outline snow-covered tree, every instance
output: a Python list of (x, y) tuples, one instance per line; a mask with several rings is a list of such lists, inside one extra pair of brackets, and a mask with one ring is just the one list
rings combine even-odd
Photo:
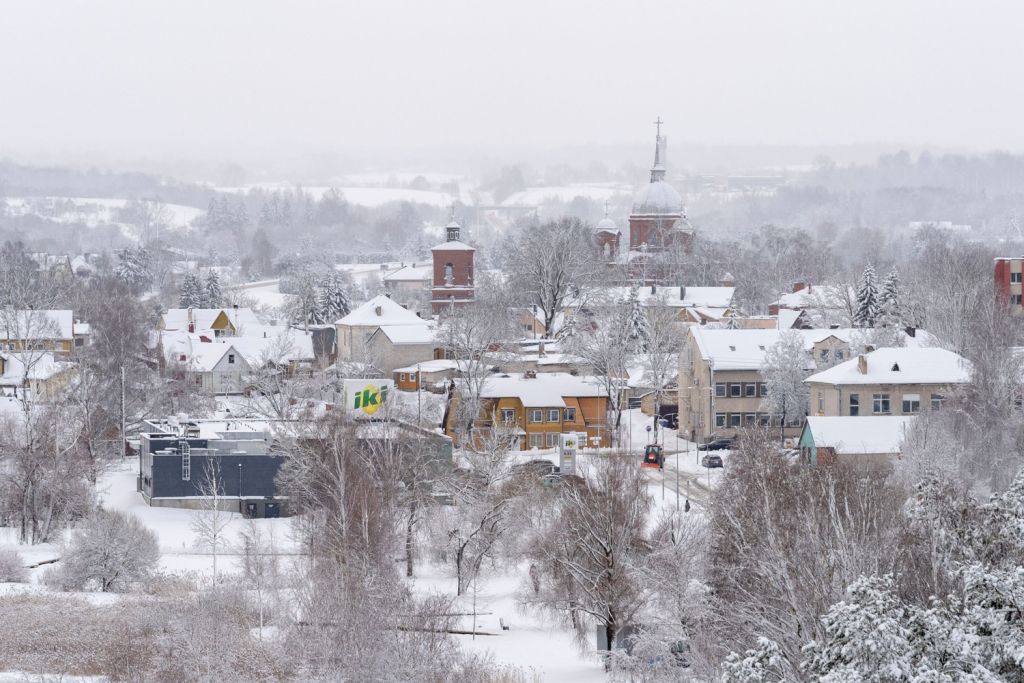
[(155, 569), (160, 555), (156, 535), (134, 516), (120, 511), (99, 508), (72, 535), (65, 548), (59, 566), (49, 579), (64, 589), (98, 589), (104, 592), (125, 590), (148, 578)]
[(629, 297), (626, 302), (627, 309), (626, 334), (631, 349), (635, 352), (643, 351), (649, 342), (651, 335), (651, 327), (644, 307), (638, 299), (638, 290), (635, 286), (630, 289)]
[(224, 297), (219, 278), (216, 271), (211, 269), (208, 274), (205, 281), (205, 289), (204, 308), (218, 308), (222, 306), (224, 302)]
[(857, 306), (854, 316), (854, 322), (860, 327), (873, 327), (880, 316), (880, 301), (877, 280), (873, 265), (868, 263), (863, 272), (857, 292)]
[(902, 314), (900, 302), (900, 283), (898, 270), (894, 266), (885, 277), (879, 298), (879, 309), (880, 317), (879, 322), (884, 325), (894, 327), (900, 327), (902, 322)]
[(142, 292), (152, 283), (151, 260), (149, 252), (142, 246), (125, 248), (117, 253), (118, 259), (117, 274), (128, 285), (132, 292), (137, 294)]
[(799, 332), (792, 331), (781, 334), (777, 342), (767, 349), (761, 371), (766, 385), (767, 395), (762, 402), (762, 410), (773, 416), (777, 416), (780, 421), (780, 438), (783, 438), (785, 425), (797, 418), (806, 415), (809, 395), (808, 389), (803, 380), (808, 376), (812, 361), (804, 346), (804, 338)]
[(746, 650), (743, 654), (731, 653), (723, 664), (723, 672), (722, 683), (780, 683), (786, 679), (780, 667), (781, 661), (778, 644), (768, 638), (760, 637), (756, 648)]
[(626, 322), (628, 310), (623, 302), (599, 308), (590, 324), (582, 326), (578, 323), (574, 326), (577, 330), (567, 343), (566, 350), (582, 359), (585, 365), (591, 367), (608, 396), (608, 405), (607, 428), (612, 435), (616, 435), (622, 412), (621, 393), (620, 389), (624, 378), (628, 375), (626, 367), (631, 356), (630, 346), (627, 339)]
[(206, 308), (206, 293), (202, 284), (199, 278), (195, 273), (189, 272), (184, 276), (180, 290), (179, 303), (179, 308)]
[(339, 271), (332, 271), (322, 283), (319, 289), (317, 316), (323, 324), (332, 324), (349, 313), (351, 309), (351, 304), (347, 292), (347, 283), (345, 278)]
[(213, 583), (217, 582), (217, 563), (218, 553), (224, 549), (226, 531), (232, 520), (232, 514), (221, 509), (225, 494), (224, 484), (219, 465), (213, 458), (208, 458), (201, 479), (197, 486), (200, 497), (200, 508), (193, 513), (191, 527), (196, 536), (196, 544), (201, 548), (210, 550), (212, 558)]

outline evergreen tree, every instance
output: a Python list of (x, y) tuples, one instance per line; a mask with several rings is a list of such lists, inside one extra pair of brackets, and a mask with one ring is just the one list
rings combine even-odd
[(245, 227), (249, 224), (249, 219), (246, 207), (245, 199), (244, 197), (240, 197), (232, 216), (232, 224), (235, 229), (240, 229)]
[(873, 327), (880, 316), (879, 303), (879, 293), (876, 275), (872, 264), (868, 263), (864, 269), (857, 293), (857, 309), (854, 316), (854, 322), (860, 327)]
[(118, 252), (118, 261), (117, 274), (129, 287), (135, 294), (142, 293), (153, 281), (150, 255), (146, 249), (140, 246), (126, 248)]
[(628, 311), (626, 323), (626, 337), (632, 349), (637, 352), (644, 348), (651, 337), (648, 318), (643, 306), (638, 298), (638, 291), (637, 287), (632, 287), (627, 302)]
[(343, 276), (335, 270), (322, 282), (319, 293), (316, 318), (320, 324), (332, 324), (349, 313), (351, 309), (351, 305), (345, 290), (345, 282)]
[(886, 276), (881, 290), (879, 306), (880, 310), (880, 322), (887, 327), (900, 327), (903, 318), (899, 299), (899, 275), (895, 265)]
[(179, 303), (180, 308), (205, 308), (206, 293), (197, 275), (191, 272), (185, 275), (181, 285)]
[(210, 270), (205, 281), (205, 308), (217, 308), (222, 307), (224, 296), (216, 270)]

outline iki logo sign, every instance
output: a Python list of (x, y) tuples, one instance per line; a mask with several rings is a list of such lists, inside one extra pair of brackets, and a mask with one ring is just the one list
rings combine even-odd
[(352, 408), (357, 411), (361, 411), (368, 415), (372, 415), (378, 411), (385, 400), (387, 395), (387, 387), (383, 386), (379, 388), (373, 384), (368, 384), (364, 388), (353, 393), (352, 400)]

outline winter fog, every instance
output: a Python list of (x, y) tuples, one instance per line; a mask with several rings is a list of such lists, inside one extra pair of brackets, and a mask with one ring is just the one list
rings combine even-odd
[(444, 681), (503, 683), (1024, 682), (1024, 127), (1024, 55), (1018, 35), (1024, 7), (1012, 2), (462, 2), (14, 2), (0, 4), (0, 619), (0, 683)]

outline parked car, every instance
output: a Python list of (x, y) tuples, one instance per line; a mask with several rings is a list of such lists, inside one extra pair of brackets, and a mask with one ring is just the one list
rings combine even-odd
[(705, 451), (726, 450), (731, 448), (733, 439), (721, 437), (719, 438), (715, 438), (707, 443), (697, 445), (697, 451)]
[(513, 471), (519, 473), (533, 474), (537, 476), (543, 476), (557, 471), (558, 467), (553, 462), (542, 459), (536, 459), (523, 463), (512, 466)]
[(708, 454), (703, 456), (701, 463), (704, 468), (722, 468), (724, 465), (721, 456), (714, 454)]

